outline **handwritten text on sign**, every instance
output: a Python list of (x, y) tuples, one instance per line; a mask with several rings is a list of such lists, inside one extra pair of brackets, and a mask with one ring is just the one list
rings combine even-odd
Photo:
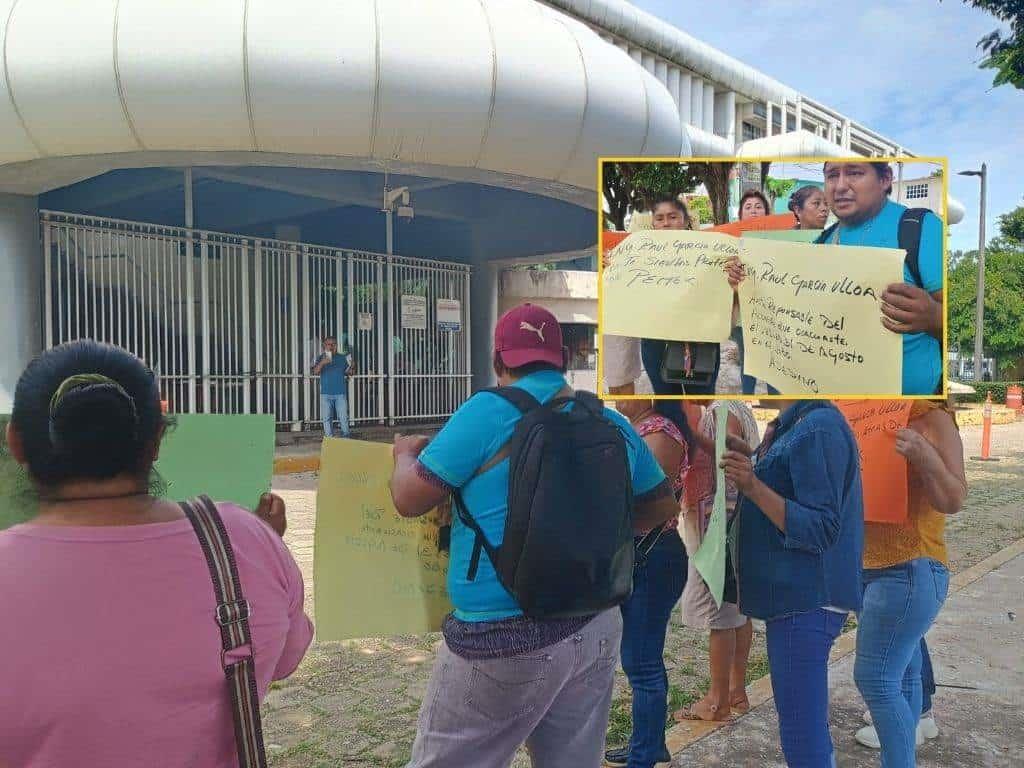
[(725, 262), (739, 253), (737, 239), (725, 235), (684, 230), (661, 230), (634, 233), (611, 252), (609, 265), (603, 269), (601, 333), (655, 339), (719, 342), (729, 337), (731, 320), (732, 292), (725, 275)]
[(902, 385), (902, 337), (881, 326), (881, 294), (889, 284), (902, 282), (904, 251), (893, 249), (816, 245), (745, 239), (742, 258), (748, 276), (740, 285), (741, 309), (744, 327), (745, 351), (744, 373), (765, 380), (786, 394), (901, 394)]
[(438, 552), (438, 528), (436, 512), (413, 520), (398, 516), (387, 488), (393, 465), (391, 445), (359, 441), (327, 439), (323, 443), (318, 493), (315, 543), (316, 623), (318, 640), (338, 640), (361, 637), (437, 632), (445, 615), (451, 610), (446, 591), (447, 554)]
[(913, 402), (901, 400), (880, 401), (876, 400), (836, 401), (837, 406), (849, 423), (856, 439), (861, 460), (865, 520), (870, 522), (903, 523), (908, 515), (908, 495), (907, 462), (895, 449), (896, 433), (907, 426)]

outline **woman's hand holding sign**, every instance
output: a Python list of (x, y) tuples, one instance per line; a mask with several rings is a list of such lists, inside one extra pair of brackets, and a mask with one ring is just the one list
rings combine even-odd
[(726, 262), (725, 268), (727, 279), (731, 287), (736, 290), (745, 277), (745, 268), (738, 256), (734, 255)]

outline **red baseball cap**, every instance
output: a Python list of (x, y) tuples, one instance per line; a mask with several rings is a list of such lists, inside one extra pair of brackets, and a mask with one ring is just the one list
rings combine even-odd
[(502, 361), (508, 368), (515, 368), (535, 362), (545, 362), (562, 369), (565, 363), (563, 352), (563, 339), (560, 324), (552, 313), (537, 305), (523, 304), (505, 313), (497, 322), (494, 335), (494, 346)]

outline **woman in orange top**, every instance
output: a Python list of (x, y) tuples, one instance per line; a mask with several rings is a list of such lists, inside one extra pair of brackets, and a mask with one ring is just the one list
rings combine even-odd
[(908, 514), (905, 522), (897, 524), (866, 522), (864, 537), (864, 599), (858, 623), (855, 681), (869, 709), (882, 751), (882, 765), (886, 768), (912, 768), (915, 764), (915, 738), (922, 705), (921, 668), (922, 664), (921, 641), (945, 601), (949, 582), (944, 530), (946, 516), (959, 512), (967, 492), (961, 440), (953, 414), (942, 402), (918, 401), (911, 410), (908, 426), (897, 434), (895, 450), (908, 460)]

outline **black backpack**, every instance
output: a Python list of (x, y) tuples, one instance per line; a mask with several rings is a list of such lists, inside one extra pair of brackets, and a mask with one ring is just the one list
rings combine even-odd
[(460, 520), (476, 534), (467, 576), (471, 582), (476, 576), (481, 550), (486, 551), (504, 588), (513, 596), (527, 618), (546, 619), (591, 615), (621, 604), (631, 595), (634, 560), (632, 483), (626, 441), (620, 427), (605, 415), (602, 402), (593, 393), (581, 392), (558, 397), (543, 405), (521, 387), (483, 389), (508, 401), (522, 413), (509, 442), (477, 472), (477, 476), (509, 457), (508, 509), (501, 546), (493, 546), (467, 508), (460, 492), (454, 492), (455, 508)]
[[(898, 247), (906, 252), (905, 263), (912, 277), (914, 285), (920, 288), (924, 288), (919, 265), (919, 255), (923, 221), (925, 215), (931, 211), (925, 208), (910, 208), (905, 210), (901, 216), (898, 227)], [(816, 244), (826, 244), (840, 224), (838, 222), (824, 230), (814, 242)]]

